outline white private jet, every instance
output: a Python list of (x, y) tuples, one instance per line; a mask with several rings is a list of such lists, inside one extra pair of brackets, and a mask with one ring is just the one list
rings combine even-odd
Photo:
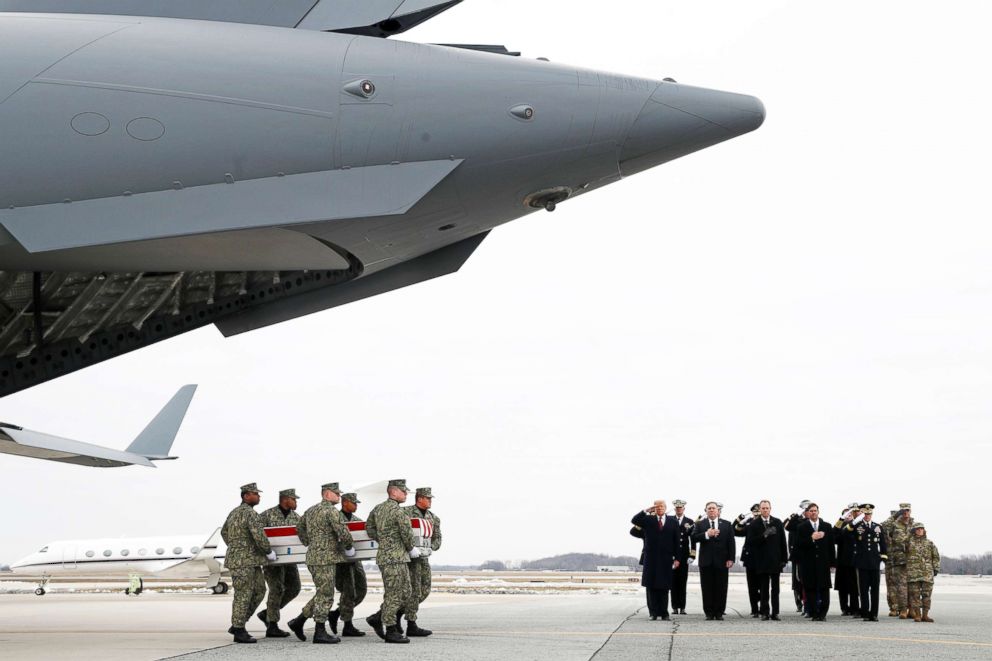
[(212, 589), (215, 595), (228, 592), (228, 584), (221, 580), (225, 572), (223, 562), (226, 549), (218, 529), (208, 538), (198, 534), (166, 537), (120, 538), (55, 541), (9, 566), (14, 575), (40, 576), (40, 583), (34, 594), (45, 595), (47, 582), (53, 577), (86, 579), (126, 576), (139, 579), (133, 593), (140, 594), (143, 588), (142, 577), (176, 579), (206, 579), (205, 587)]

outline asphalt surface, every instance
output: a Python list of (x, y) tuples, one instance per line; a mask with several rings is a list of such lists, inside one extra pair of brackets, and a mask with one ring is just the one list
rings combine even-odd
[[(623, 659), (794, 659), (804, 657), (823, 659), (859, 658), (880, 659), (992, 659), (992, 578), (940, 577), (934, 595), (934, 625), (883, 617), (875, 624), (831, 614), (825, 623), (811, 623), (787, 608), (781, 622), (761, 622), (733, 609), (724, 622), (706, 622), (701, 614), (698, 584), (690, 582), (689, 615), (674, 617), (671, 623), (647, 619), (640, 592), (634, 589), (526, 594), (433, 594), (421, 611), (420, 624), (435, 631), (435, 635), (403, 645), (386, 645), (372, 634), (328, 647), (290, 639), (260, 639), (257, 645), (232, 645), (227, 634), (230, 595), (147, 593), (137, 597), (107, 594), (0, 595), (0, 659), (188, 659), (401, 659), (549, 661), (605, 661)], [(733, 577), (729, 607), (747, 610), (742, 581)], [(363, 617), (377, 608), (381, 596), (374, 593), (358, 612)], [(305, 594), (287, 608), (288, 616), (294, 616), (310, 594)], [(248, 628), (259, 637), (263, 630), (257, 620)]]

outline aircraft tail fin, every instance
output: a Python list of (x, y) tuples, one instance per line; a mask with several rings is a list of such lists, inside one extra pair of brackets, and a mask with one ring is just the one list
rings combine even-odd
[(178, 391), (127, 448), (127, 452), (141, 455), (153, 460), (175, 459), (169, 453), (196, 389), (198, 385), (185, 385)]

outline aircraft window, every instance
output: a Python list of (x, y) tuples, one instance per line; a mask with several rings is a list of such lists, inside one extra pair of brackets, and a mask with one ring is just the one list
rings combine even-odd
[(109, 550), (105, 550), (102, 554), (106, 557), (110, 557), (112, 554), (113, 553)]
[(48, 550), (48, 546), (44, 547), (38, 552), (41, 553), (46, 553)]
[(143, 548), (139, 549), (138, 553), (140, 556), (144, 556), (147, 554), (147, 550)]
[(128, 549), (123, 549), (120, 553), (121, 556), (128, 556), (130, 552)]
[(200, 551), (200, 547), (196, 546), (195, 546), (191, 548), (191, 553), (194, 554), (198, 553)]
[(90, 550), (89, 550), (85, 552), (86, 557), (90, 558), (94, 557), (95, 553), (94, 551)]
[(163, 555), (165, 551), (164, 550), (163, 548), (157, 548), (155, 552), (158, 555)]
[(173, 549), (173, 553), (176, 555), (178, 555), (182, 553), (182, 548), (180, 547), (176, 547)]

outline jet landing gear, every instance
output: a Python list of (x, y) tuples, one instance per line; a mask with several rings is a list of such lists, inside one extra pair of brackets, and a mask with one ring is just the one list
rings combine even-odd
[(46, 594), (46, 587), (49, 580), (49, 577), (43, 577), (39, 585), (33, 593), (38, 596), (42, 596)]
[(140, 595), (143, 591), (143, 579), (133, 575), (130, 579), (129, 587), (125, 589), (125, 595)]
[(225, 594), (228, 592), (229, 588), (228, 584), (224, 582), (220, 582), (212, 587), (213, 594), (218, 595)]

